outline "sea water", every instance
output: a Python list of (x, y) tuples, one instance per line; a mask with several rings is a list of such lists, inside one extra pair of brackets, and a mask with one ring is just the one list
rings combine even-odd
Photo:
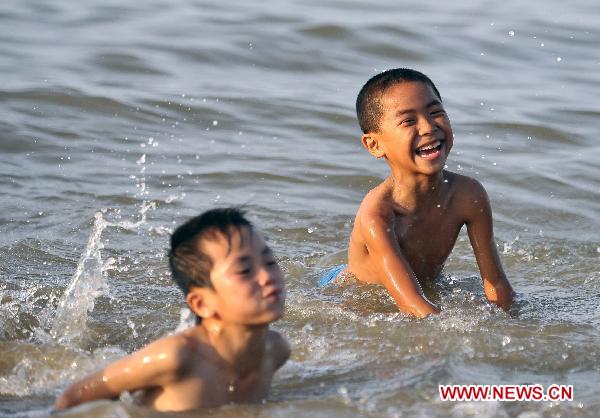
[[(581, 0), (568, 2), (520, 1), (489, 2), (327, 1), (230, 2), (165, 0), (127, 1), (7, 0), (0, 5), (0, 191), (0, 416), (48, 416), (55, 398), (65, 386), (97, 368), (187, 324), (183, 298), (170, 279), (166, 259), (169, 236), (176, 224), (214, 206), (243, 205), (254, 223), (265, 231), (285, 272), (288, 286), (287, 313), (274, 327), (288, 336), (293, 348), (291, 359), (276, 375), (268, 402), (253, 406), (231, 406), (189, 416), (252, 417), (591, 417), (600, 415), (600, 275), (599, 121), (600, 54), (599, 4)], [(354, 112), (355, 96), (364, 82), (379, 71), (399, 66), (416, 68), (431, 76), (440, 90), (457, 136), (447, 169), (477, 178), (486, 188), (492, 202), (498, 246), (506, 272), (518, 295), (510, 315), (486, 304), (469, 240), (462, 231), (439, 284), (440, 315), (422, 321), (400, 315), (387, 294), (378, 287), (314, 287), (323, 270), (344, 261), (354, 215), (364, 194), (387, 175), (386, 163), (374, 159), (361, 147)], [(439, 384), (537, 384), (574, 385), (573, 402), (441, 402)], [(98, 402), (63, 413), (65, 417), (152, 416), (125, 397), (119, 402)]]

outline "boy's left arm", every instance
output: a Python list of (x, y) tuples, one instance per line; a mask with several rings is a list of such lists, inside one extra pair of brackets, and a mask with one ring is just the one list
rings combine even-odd
[(494, 303), (504, 310), (509, 309), (513, 299), (513, 290), (504, 273), (496, 245), (493, 230), (492, 209), (486, 191), (480, 183), (472, 179), (468, 179), (466, 187), (468, 198), (466, 205), (466, 224), (469, 237), (483, 281), (484, 291), (488, 300)]

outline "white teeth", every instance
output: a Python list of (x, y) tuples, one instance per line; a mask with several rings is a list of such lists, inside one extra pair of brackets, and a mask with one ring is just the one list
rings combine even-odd
[(438, 139), (437, 141), (427, 146), (418, 148), (419, 151), (426, 151), (431, 150), (439, 146), (441, 143)]

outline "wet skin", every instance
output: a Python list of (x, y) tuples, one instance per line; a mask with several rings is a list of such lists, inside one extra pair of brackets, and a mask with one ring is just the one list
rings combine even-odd
[(437, 308), (424, 297), (422, 287), (438, 277), (462, 227), (466, 225), (483, 281), (486, 298), (504, 309), (508, 309), (512, 299), (512, 290), (503, 271), (494, 240), (491, 209), (485, 189), (476, 180), (444, 170), (446, 159), (453, 144), (453, 134), (449, 119), (440, 100), (428, 85), (418, 82), (402, 82), (388, 88), (381, 97), (383, 112), (378, 131), (364, 134), (361, 139), (364, 146), (374, 157), (386, 159), (392, 174), (366, 195), (357, 213), (349, 244), (348, 269), (360, 281), (385, 285), (401, 311), (419, 317), (438, 312)]
[(279, 333), (268, 330), (268, 325), (283, 315), (285, 292), (282, 272), (260, 233), (244, 227), (240, 233), (233, 232), (231, 246), (223, 235), (200, 243), (213, 261), (210, 280), (214, 288), (193, 288), (187, 296), (189, 308), (203, 319), (201, 324), (179, 333), (163, 338), (87, 377), (68, 388), (56, 401), (55, 407), (59, 409), (70, 407), (93, 399), (116, 398), (123, 391), (142, 390), (139, 397), (142, 403), (161, 411), (178, 411), (217, 406), (234, 402), (259, 402), (267, 397), (274, 372), (284, 364), (291, 353), (287, 342)]

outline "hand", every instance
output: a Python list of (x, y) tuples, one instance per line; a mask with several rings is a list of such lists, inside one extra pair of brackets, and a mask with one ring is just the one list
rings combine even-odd
[(503, 280), (496, 282), (498, 283), (493, 284), (486, 280), (484, 283), (484, 289), (487, 299), (498, 306), (502, 309), (506, 311), (510, 308), (513, 300), (514, 293), (510, 285), (507, 280)]

